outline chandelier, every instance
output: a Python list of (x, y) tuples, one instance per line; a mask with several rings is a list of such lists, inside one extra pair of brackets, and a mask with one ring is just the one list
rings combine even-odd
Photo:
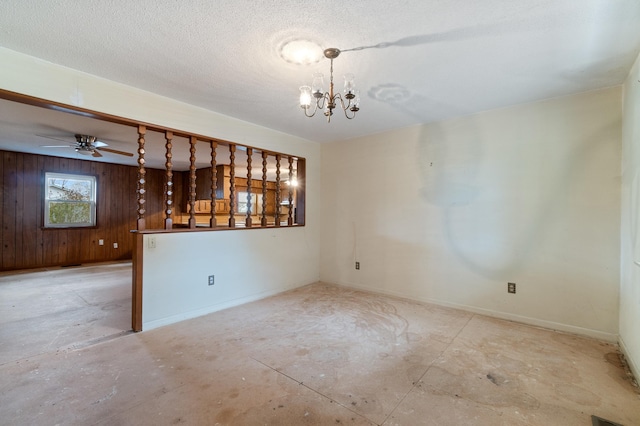
[(304, 110), (306, 117), (313, 117), (318, 109), (324, 110), (324, 114), (327, 118), (327, 122), (330, 122), (333, 111), (336, 108), (338, 100), (345, 115), (348, 119), (353, 119), (356, 113), (359, 109), (360, 98), (359, 91), (355, 90), (354, 78), (353, 74), (346, 74), (344, 77), (344, 96), (340, 93), (334, 94), (333, 69), (333, 60), (339, 56), (340, 50), (336, 48), (329, 48), (324, 50), (324, 56), (331, 60), (330, 71), (330, 78), (329, 91), (324, 93), (324, 77), (322, 73), (314, 73), (313, 76), (312, 86), (300, 86), (300, 105)]

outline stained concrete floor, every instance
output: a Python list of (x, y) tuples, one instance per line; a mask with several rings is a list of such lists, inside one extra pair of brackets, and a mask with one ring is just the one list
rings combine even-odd
[[(591, 414), (628, 426), (640, 424), (640, 395), (622, 365), (616, 346), (605, 342), (484, 317), (470, 313), (318, 283), (249, 304), (138, 334), (123, 334), (129, 323), (129, 316), (120, 311), (127, 302), (122, 296), (130, 291), (130, 265), (102, 265), (90, 270), (93, 279), (82, 279), (77, 290), (68, 289), (75, 270), (54, 271), (50, 285), (34, 285), (24, 293), (41, 301), (30, 307), (4, 290), (16, 283), (9, 276), (0, 277), (0, 425), (168, 425), (173, 424), (222, 425), (591, 425)], [(85, 309), (88, 323), (81, 323), (78, 311)], [(114, 285), (108, 291), (101, 278)], [(105, 296), (110, 293), (115, 297), (109, 302)], [(54, 308), (47, 315), (45, 305)]]

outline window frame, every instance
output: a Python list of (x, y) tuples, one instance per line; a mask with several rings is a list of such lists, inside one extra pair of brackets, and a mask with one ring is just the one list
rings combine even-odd
[[(43, 199), (44, 203), (43, 214), (43, 227), (46, 229), (86, 228), (92, 228), (97, 226), (97, 175), (71, 173), (49, 172), (44, 172), (44, 190)], [(49, 183), (50, 179), (84, 180), (89, 181), (91, 185), (90, 194), (90, 199), (87, 201), (79, 200), (51, 199), (49, 195)], [(89, 204), (89, 212), (90, 218), (88, 222), (76, 222), (50, 223), (50, 210), (52, 202), (58, 202), (77, 204)]]

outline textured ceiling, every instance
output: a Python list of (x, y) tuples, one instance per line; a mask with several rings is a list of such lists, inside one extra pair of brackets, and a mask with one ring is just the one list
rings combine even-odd
[[(407, 0), (299, 1), (123, 0), (1, 0), (0, 5), (0, 46), (294, 135), (318, 142), (341, 140), (419, 123), (437, 121), (480, 111), (622, 84), (640, 48), (640, 0)], [(333, 62), (337, 79), (346, 72), (353, 72), (362, 95), (361, 110), (353, 121), (336, 114), (329, 125), (322, 115), (306, 119), (298, 105), (298, 86), (310, 84), (313, 71), (328, 73), (329, 61), (325, 59), (313, 65), (296, 65), (283, 60), (278, 52), (286, 41), (299, 38), (313, 40), (325, 48), (358, 49), (344, 52)]]

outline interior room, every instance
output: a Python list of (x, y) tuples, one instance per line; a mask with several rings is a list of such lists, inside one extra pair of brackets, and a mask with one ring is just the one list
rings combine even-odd
[(0, 416), (10, 424), (163, 424), (572, 425), (640, 425), (640, 182), (640, 3), (634, 0), (437, 1), (375, 2), (286, 2), (277, 4), (145, 1), (122, 5), (94, 0), (78, 3), (9, 0), (0, 4), (0, 243)]

